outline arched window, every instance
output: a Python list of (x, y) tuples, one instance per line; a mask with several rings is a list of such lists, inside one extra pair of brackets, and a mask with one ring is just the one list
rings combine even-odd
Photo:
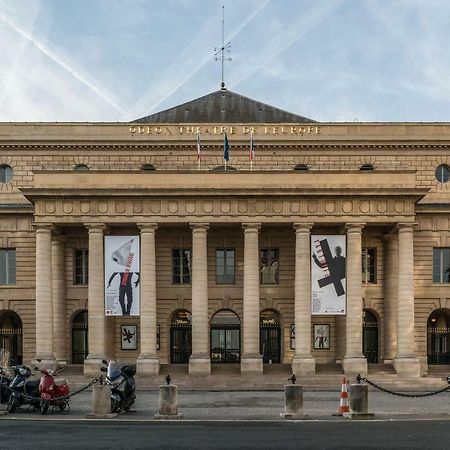
[(146, 172), (151, 172), (156, 170), (155, 166), (151, 164), (143, 164), (141, 167), (141, 171)]
[(271, 309), (267, 309), (260, 312), (260, 352), (264, 363), (281, 363), (281, 337), (280, 316), (277, 311)]
[(170, 327), (170, 355), (171, 363), (178, 364), (188, 363), (192, 350), (192, 317), (190, 312), (184, 309), (180, 309), (175, 311), (172, 316)]
[(238, 363), (240, 360), (240, 319), (232, 310), (220, 310), (211, 318), (211, 363)]
[(78, 171), (80, 172), (84, 171), (88, 171), (91, 169), (85, 164), (78, 164), (74, 167), (74, 171)]
[(374, 170), (374, 166), (372, 164), (368, 163), (367, 164), (363, 164), (360, 168), (359, 170), (362, 171), (372, 171)]
[(2, 164), (1, 166), (0, 164), (0, 183), (10, 183), (13, 177), (13, 170), (10, 166), (6, 164)]
[(227, 165), (225, 169), (225, 166), (223, 165), (219, 166), (217, 166), (211, 169), (213, 171), (221, 172), (222, 171), (237, 171), (238, 169), (232, 166)]
[(305, 164), (298, 164), (294, 166), (293, 170), (296, 171), (308, 171), (309, 169), (307, 165)]
[(0, 313), (0, 366), (21, 365), (23, 362), (23, 352), (22, 329), (22, 321), (20, 317), (16, 312), (7, 310)]

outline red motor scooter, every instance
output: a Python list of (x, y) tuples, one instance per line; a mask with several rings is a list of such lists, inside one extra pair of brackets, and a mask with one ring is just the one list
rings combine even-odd
[(43, 415), (45, 415), (51, 405), (54, 409), (58, 408), (60, 412), (65, 411), (69, 414), (69, 398), (65, 397), (69, 395), (69, 387), (65, 379), (59, 380), (55, 380), (55, 376), (64, 368), (59, 366), (55, 371), (48, 369), (38, 369), (42, 374), (39, 386), (39, 392), (41, 400), (40, 405), (40, 410)]

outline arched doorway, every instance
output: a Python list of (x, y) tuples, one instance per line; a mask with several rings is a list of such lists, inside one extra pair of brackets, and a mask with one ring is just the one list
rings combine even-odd
[(363, 353), (366, 358), (368, 363), (378, 363), (378, 322), (377, 318), (374, 313), (368, 310), (363, 310)]
[(279, 314), (273, 310), (268, 309), (262, 311), (260, 314), (260, 352), (262, 356), (263, 363), (281, 363), (281, 331)]
[(428, 364), (440, 364), (446, 365), (450, 364), (450, 314), (440, 308), (439, 310), (433, 311), (429, 317), (427, 325), (427, 354)]
[(73, 317), (72, 326), (72, 364), (83, 364), (88, 354), (88, 312), (85, 310), (79, 312)]
[(188, 363), (192, 350), (192, 336), (191, 313), (186, 310), (178, 310), (173, 313), (170, 328), (170, 362), (176, 364)]
[(0, 314), (0, 364), (7, 365), (21, 365), (23, 362), (23, 351), (22, 328), (22, 322), (19, 315), (13, 311), (5, 311)]
[(220, 310), (211, 318), (211, 363), (240, 363), (240, 319), (232, 310)]

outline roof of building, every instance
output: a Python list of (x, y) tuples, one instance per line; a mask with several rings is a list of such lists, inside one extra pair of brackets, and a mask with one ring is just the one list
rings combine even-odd
[(268, 105), (223, 88), (219, 90), (185, 103), (135, 120), (132, 123), (306, 123), (316, 122), (314, 120)]

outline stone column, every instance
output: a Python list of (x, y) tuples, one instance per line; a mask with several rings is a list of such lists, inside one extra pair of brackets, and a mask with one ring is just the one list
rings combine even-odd
[(106, 338), (106, 322), (104, 300), (104, 236), (105, 224), (85, 224), (89, 234), (88, 285), (88, 355), (84, 365), (84, 371), (85, 375), (98, 375), (101, 362), (106, 356)]
[(190, 224), (192, 231), (192, 354), (189, 361), (189, 374), (209, 374), (211, 370), (211, 366), (209, 350), (209, 334), (208, 311), (208, 279), (207, 256), (207, 232), (209, 224), (204, 223)]
[(346, 350), (343, 362), (343, 367), (346, 374), (353, 374), (358, 373), (363, 374), (367, 374), (367, 361), (362, 353), (362, 328), (363, 324), (362, 315), (363, 306), (362, 297), (362, 256), (361, 237), (364, 224), (358, 223), (346, 223), (347, 239), (346, 270), (347, 302), (346, 329)]
[(244, 269), (243, 292), (243, 352), (241, 360), (241, 372), (253, 372), (262, 373), (263, 369), (263, 365), (259, 347), (260, 323), (259, 284), (260, 279), (259, 256), (259, 246), (258, 235), (261, 224), (247, 224), (243, 223), (244, 235)]
[(397, 352), (397, 305), (398, 283), (398, 238), (397, 234), (387, 234), (384, 238), (384, 321), (383, 325), (384, 335), (384, 344), (383, 359), (384, 363), (393, 363)]
[(310, 262), (311, 258), (310, 245), (310, 230), (313, 224), (309, 223), (294, 223), (296, 239), (295, 250), (295, 327), (296, 343), (295, 354), (292, 363), (292, 372), (297, 375), (310, 375), (315, 373), (315, 362), (311, 352), (311, 269)]
[(58, 364), (67, 364), (68, 360), (67, 349), (67, 331), (65, 279), (65, 238), (59, 235), (53, 237), (52, 244), (52, 283), (53, 305), (53, 323), (54, 345), (55, 357)]
[(36, 311), (36, 360), (40, 358), (39, 366), (53, 368), (56, 364), (54, 352), (53, 319), (52, 275), (52, 252), (51, 235), (53, 226), (50, 224), (41, 224), (35, 223), (34, 227), (36, 231), (36, 299), (35, 303)]
[(140, 291), (140, 354), (137, 363), (137, 370), (139, 374), (155, 375), (159, 374), (159, 359), (157, 355), (157, 341), (156, 343), (157, 330), (156, 280), (155, 236), (157, 227), (157, 223), (143, 223), (138, 225), (141, 230), (141, 241)]
[(420, 367), (419, 360), (415, 355), (414, 316), (414, 271), (413, 248), (413, 233), (414, 223), (398, 223), (398, 268), (397, 321), (397, 356), (395, 362), (395, 368), (398, 374), (407, 377), (420, 377)]

